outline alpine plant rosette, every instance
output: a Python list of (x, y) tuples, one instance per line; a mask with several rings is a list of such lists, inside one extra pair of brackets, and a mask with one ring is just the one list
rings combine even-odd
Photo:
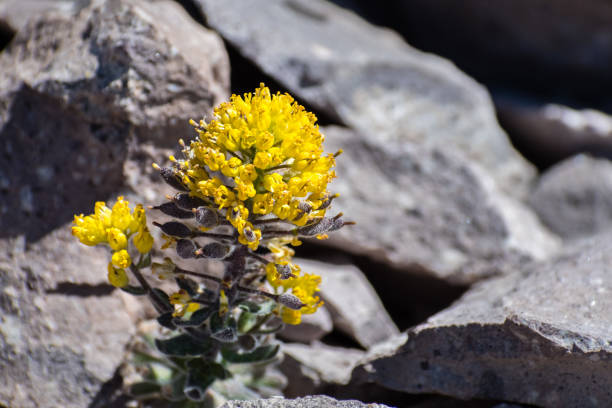
[[(159, 314), (158, 322), (172, 333), (173, 337), (154, 340), (155, 348), (141, 354), (159, 354), (155, 361), (168, 367), (162, 379), (149, 359), (143, 372), (143, 382), (132, 385), (132, 394), (140, 398), (161, 397), (176, 400), (203, 400), (211, 396), (235, 397), (235, 388), (217, 385), (233, 380), (254, 397), (278, 394), (283, 381), (274, 382), (264, 370), (258, 369), (245, 376), (244, 371), (234, 369), (237, 363), (260, 363), (272, 361), (278, 350), (273, 334), (286, 324), (300, 324), (302, 315), (314, 313), (323, 303), (317, 294), (321, 280), (319, 276), (303, 272), (292, 260), (294, 249), (304, 237), (326, 238), (328, 233), (350, 223), (342, 220), (342, 214), (326, 215), (335, 196), (327, 191), (328, 183), (333, 179), (336, 154), (323, 154), (323, 139), (313, 114), (308, 112), (288, 94), (272, 94), (262, 83), (255, 92), (233, 97), (217, 107), (211, 121), (190, 121), (197, 135), (189, 144), (179, 141), (183, 151), (180, 158), (170, 157), (171, 167), (154, 166), (168, 184), (178, 191), (166, 202), (151, 208), (174, 220), (152, 224), (161, 229), (165, 242), (160, 249), (174, 251), (179, 259), (217, 259), (225, 265), (221, 276), (208, 273), (205, 263), (194, 271), (179, 267), (168, 256), (161, 262), (151, 262), (152, 237), (148, 230), (144, 208), (139, 204), (132, 210), (122, 196), (110, 209), (102, 202), (96, 203), (94, 214), (75, 216), (73, 234), (85, 245), (107, 244), (113, 252), (107, 269), (110, 284), (135, 295), (148, 295)], [(142, 270), (149, 268), (158, 279), (173, 279), (179, 288), (168, 296), (162, 289), (152, 287)]]

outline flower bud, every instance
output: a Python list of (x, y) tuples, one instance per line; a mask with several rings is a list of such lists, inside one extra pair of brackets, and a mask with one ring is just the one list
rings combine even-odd
[(294, 310), (298, 310), (305, 306), (306, 306), (306, 304), (302, 302), (299, 298), (292, 294), (288, 293), (284, 293), (280, 295), (279, 294), (277, 301), (284, 306)]
[(218, 216), (216, 211), (212, 209), (208, 208), (204, 206), (198, 206), (195, 211), (195, 217), (197, 222), (201, 225), (206, 228), (211, 228), (218, 225)]
[(194, 242), (190, 240), (186, 239), (179, 239), (176, 244), (176, 249), (177, 253), (180, 257), (185, 259), (192, 258), (196, 256), (195, 252), (197, 248)]
[(187, 226), (179, 222), (173, 221), (162, 224), (155, 222), (152, 224), (158, 227), (166, 234), (170, 236), (178, 237), (182, 238), (191, 236), (192, 232)]

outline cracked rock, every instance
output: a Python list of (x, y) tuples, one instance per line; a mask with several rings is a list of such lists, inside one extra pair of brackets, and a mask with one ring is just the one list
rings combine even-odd
[[(151, 167), (150, 146), (175, 146), (177, 135), (187, 137), (193, 132), (188, 123), (189, 118), (198, 118), (209, 113), (213, 106), (227, 97), (229, 77), (228, 59), (221, 38), (193, 21), (178, 4), (170, 1), (157, 1), (154, 6), (139, 0), (96, 1), (73, 16), (62, 13), (42, 14), (31, 19), (0, 55), (0, 141), (0, 154), (7, 159), (0, 161), (0, 236), (14, 236), (24, 232), (29, 240), (38, 239), (54, 228), (70, 220), (72, 213), (89, 210), (91, 203), (105, 198), (125, 185), (142, 186), (154, 172)], [(16, 216), (24, 221), (19, 227), (13, 221)]]
[(336, 127), (324, 127), (323, 132), (326, 137), (325, 146), (328, 152), (343, 148), (345, 152), (338, 158), (336, 170), (338, 176), (331, 184), (329, 190), (340, 195), (334, 202), (332, 212), (343, 211), (346, 219), (358, 222), (330, 234), (330, 239), (317, 242), (337, 247), (357, 255), (366, 256), (408, 273), (423, 274), (457, 284), (468, 284), (489, 276), (514, 271), (517, 266), (530, 259), (546, 259), (555, 253), (560, 245), (560, 240), (543, 227), (530, 208), (499, 190), (489, 175), (471, 166), (462, 156), (418, 145), (393, 143), (378, 144), (351, 131)]
[(531, 404), (544, 407), (606, 407), (612, 405), (612, 347), (610, 343), (612, 336), (612, 280), (609, 273), (612, 262), (612, 236), (608, 233), (577, 243), (554, 260), (531, 264), (516, 273), (477, 284), (452, 306), (430, 318), (427, 322), (408, 331), (408, 337), (404, 344), (381, 353), (356, 370), (354, 375), (392, 389), (410, 393), (439, 393), (464, 399), (479, 398)]
[(70, 408), (88, 406), (103, 382), (111, 378), (122, 359), (122, 351), (133, 333), (133, 324), (125, 309), (119, 293), (106, 283), (105, 271), (108, 257), (103, 249), (83, 246), (71, 236), (68, 227), (62, 227), (26, 249), (23, 237), (0, 240), (0, 405), (24, 408), (46, 407), (51, 405)]

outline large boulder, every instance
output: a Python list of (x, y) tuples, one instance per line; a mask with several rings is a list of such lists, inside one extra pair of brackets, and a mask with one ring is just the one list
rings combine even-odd
[(408, 339), (400, 346), (377, 354), (354, 372), (354, 377), (369, 380), (390, 388), (410, 393), (439, 393), (465, 399), (476, 398), (512, 401), (546, 407), (603, 407), (612, 404), (612, 347), (610, 343), (612, 336), (612, 281), (609, 271), (612, 260), (612, 236), (608, 234), (577, 243), (554, 260), (532, 264), (517, 273), (479, 283), (452, 306), (432, 317), (426, 322), (408, 331)]
[(458, 284), (468, 284), (484, 277), (515, 270), (518, 264), (527, 259), (545, 259), (557, 250), (560, 241), (545, 229), (528, 207), (499, 190), (489, 175), (472, 166), (461, 156), (439, 149), (410, 144), (390, 143), (376, 143), (353, 132), (336, 127), (323, 128), (326, 148), (331, 151), (341, 148), (345, 151), (337, 160), (337, 177), (331, 185), (330, 190), (341, 194), (334, 202), (334, 210), (344, 212), (345, 218), (356, 221), (356, 225), (345, 227), (330, 234), (330, 239), (320, 242), (337, 247), (357, 255), (367, 256), (400, 270), (415, 274), (423, 274)]
[(10, 407), (33, 408), (55, 406), (80, 408), (89, 406), (104, 382), (110, 380), (122, 360), (126, 344), (134, 332), (134, 325), (125, 309), (121, 296), (106, 281), (106, 266), (109, 256), (100, 248), (85, 247), (72, 237), (67, 226), (54, 231), (38, 242), (26, 247), (24, 237), (0, 240), (0, 405)]
[(322, 0), (313, 0), (309, 2), (273, 0), (220, 2), (215, 0), (196, 0), (209, 26), (215, 29), (245, 57), (303, 101), (342, 124), (350, 126), (381, 144), (394, 140), (414, 142), (427, 146), (442, 146), (447, 150), (458, 149), (490, 172), (503, 188), (518, 196), (524, 193), (535, 171), (513, 148), (497, 123), (490, 98), (483, 88), (444, 59), (421, 52), (411, 47), (392, 31), (372, 26), (352, 13)]
[(586, 237), (608, 230), (612, 228), (612, 161), (605, 159), (597, 159), (584, 155), (579, 155), (561, 162), (543, 173), (529, 199), (530, 204), (547, 227), (564, 238), (571, 239)]
[[(172, 146), (178, 137), (191, 135), (187, 119), (208, 114), (213, 106), (227, 97), (229, 72), (227, 55), (219, 37), (194, 22), (178, 4), (168, 1), (155, 2), (154, 6), (139, 0), (128, 1), (118, 0), (109, 2), (95, 1), (75, 16), (53, 13), (34, 18), (20, 31), (0, 57), (0, 140), (0, 153), (5, 159), (0, 162), (0, 236), (14, 236), (24, 232), (28, 239), (36, 239), (69, 220), (73, 213), (88, 210), (95, 200), (103, 199), (126, 184), (143, 191), (148, 178), (142, 174), (152, 173), (150, 146)], [(131, 163), (132, 178), (124, 173)]]

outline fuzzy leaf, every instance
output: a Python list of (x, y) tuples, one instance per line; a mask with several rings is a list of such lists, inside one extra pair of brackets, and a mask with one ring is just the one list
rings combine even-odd
[(212, 345), (209, 339), (197, 340), (187, 334), (183, 334), (178, 336), (164, 340), (156, 339), (155, 344), (159, 351), (167, 355), (178, 356), (199, 356), (208, 351)]
[(176, 330), (176, 326), (174, 320), (175, 320), (172, 314), (172, 312), (166, 312), (168, 313), (164, 313), (157, 317), (157, 320), (160, 325), (171, 330)]
[(139, 296), (146, 295), (147, 293), (146, 289), (142, 287), (138, 286), (128, 285), (124, 287), (119, 288), (122, 290), (127, 293), (131, 294), (135, 296)]
[(182, 289), (186, 291), (190, 296), (191, 297), (195, 297), (197, 293), (198, 285), (195, 281), (189, 278), (186, 278), (176, 277), (175, 280), (180, 289)]
[(150, 253), (146, 253), (145, 255), (141, 256), (137, 265), (137, 269), (138, 267), (140, 269), (145, 268), (151, 265), (151, 257)]
[(128, 394), (133, 397), (138, 399), (145, 398), (149, 398), (155, 396), (159, 394), (161, 390), (161, 385), (156, 383), (150, 382), (139, 382), (133, 384), (129, 387)]
[(240, 353), (234, 350), (226, 349), (222, 349), (222, 355), (225, 360), (231, 363), (250, 363), (268, 360), (274, 357), (277, 353), (279, 349), (279, 345), (278, 344), (274, 345), (268, 345), (257, 348), (250, 352), (244, 353)]
[(252, 314), (259, 315), (266, 315), (272, 312), (276, 307), (276, 303), (272, 300), (266, 301), (262, 303), (258, 303), (251, 301), (247, 300), (242, 302), (239, 306), (241, 309), (246, 311)]
[(259, 321), (258, 315), (244, 311), (240, 315), (238, 321), (238, 331), (242, 334), (247, 333), (256, 326)]
[(189, 319), (185, 320), (177, 317), (172, 320), (173, 324), (179, 327), (196, 327), (202, 325), (215, 310), (216, 309), (208, 307), (204, 307), (192, 313)]
[(159, 299), (162, 303), (160, 306), (162, 306), (166, 311), (173, 310), (174, 308), (170, 302), (169, 300), (169, 296), (162, 290), (157, 288), (152, 288), (152, 291), (156, 294), (155, 299)]

